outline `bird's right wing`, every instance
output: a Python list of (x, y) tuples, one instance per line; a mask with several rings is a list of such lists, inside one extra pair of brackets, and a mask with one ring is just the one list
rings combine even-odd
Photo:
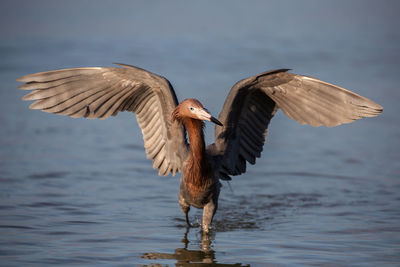
[(233, 86), (228, 95), (218, 119), (224, 126), (215, 126), (215, 143), (209, 147), (209, 153), (214, 155), (218, 162), (218, 168), (222, 178), (230, 179), (228, 175), (238, 175), (246, 171), (246, 161), (254, 165), (256, 157), (260, 157), (267, 132), (268, 125), (278, 108), (282, 109), (284, 114), (302, 124), (308, 124), (314, 126), (326, 126), (331, 127), (345, 123), (349, 123), (357, 119), (376, 116), (382, 112), (381, 106), (366, 98), (347, 90), (311, 77), (288, 73), (286, 68), (262, 73), (240, 81)]
[(31, 74), (18, 78), (17, 81), (24, 82), (19, 88), (23, 90), (34, 90), (23, 97), (23, 100), (36, 100), (30, 108), (72, 117), (98, 118), (103, 119), (116, 115), (122, 111), (130, 111), (136, 114), (137, 120), (142, 131), (147, 158), (152, 159), (154, 169), (158, 169), (160, 175), (174, 174), (182, 171), (184, 162), (188, 151), (183, 125), (171, 121), (171, 115), (178, 102), (174, 90), (167, 79), (142, 69), (130, 65), (119, 64), (123, 68), (113, 67), (97, 67), (66, 69)]

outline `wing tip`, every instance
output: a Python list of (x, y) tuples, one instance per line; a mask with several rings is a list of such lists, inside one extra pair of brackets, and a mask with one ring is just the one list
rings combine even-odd
[(268, 75), (276, 74), (278, 73), (291, 71), (293, 69), (287, 68), (283, 68), (279, 69), (275, 69), (267, 71), (260, 73), (257, 75), (256, 76), (257, 78), (260, 77)]
[(134, 69), (138, 70), (143, 71), (149, 72), (148, 71), (142, 68), (135, 66), (127, 64), (115, 62), (113, 64), (126, 68)]
[[(26, 75), (16, 78), (17, 83), (18, 82), (26, 82), (24, 83), (31, 81), (31, 77), (30, 79), (31, 74), (27, 75)], [(18, 88), (22, 89), (23, 88), (19, 88), (25, 85), (22, 85)]]
[(124, 63), (114, 62), (112, 64), (124, 67), (131, 67), (133, 66)]
[(33, 94), (31, 94), (35, 92), (30, 92), (32, 93), (29, 93), (25, 95), (20, 99), (24, 101), (39, 100), (35, 98), (34, 98)]
[(41, 110), (45, 111), (41, 105), (40, 101), (37, 101), (33, 102), (33, 103), (29, 105), (29, 109), (37, 110)]
[(383, 111), (383, 106), (380, 105), (376, 103), (373, 103), (376, 105), (372, 108), (375, 110), (376, 114), (376, 116), (382, 113)]

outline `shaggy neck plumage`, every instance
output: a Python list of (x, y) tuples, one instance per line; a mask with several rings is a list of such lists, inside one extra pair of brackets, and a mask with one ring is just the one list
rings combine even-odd
[(209, 183), (210, 173), (210, 168), (206, 156), (205, 150), (204, 131), (203, 133), (204, 124), (202, 121), (194, 119), (188, 118), (184, 118), (182, 121), (188, 133), (189, 140), (190, 146), (190, 154), (188, 159), (186, 163), (186, 167), (184, 176), (189, 187), (194, 191), (200, 190), (205, 187)]

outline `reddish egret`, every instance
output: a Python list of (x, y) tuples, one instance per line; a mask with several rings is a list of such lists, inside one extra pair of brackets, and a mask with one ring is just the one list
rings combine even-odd
[[(26, 83), (18, 87), (23, 90), (34, 90), (23, 97), (23, 100), (36, 100), (29, 108), (73, 117), (98, 118), (104, 119), (116, 115), (123, 110), (135, 113), (142, 131), (147, 158), (152, 159), (154, 169), (158, 169), (159, 175), (182, 172), (179, 195), (179, 203), (185, 215), (187, 225), (190, 226), (188, 215), (191, 206), (203, 209), (202, 229), (207, 233), (217, 208), (221, 184), (219, 180), (231, 180), (230, 176), (240, 175), (246, 171), (246, 163), (255, 164), (256, 157), (260, 157), (270, 121), (279, 108), (289, 117), (302, 124), (331, 127), (365, 117), (374, 117), (382, 112), (382, 107), (366, 98), (347, 90), (311, 77), (289, 73), (287, 69), (272, 70), (241, 80), (233, 86), (228, 95), (218, 119), (210, 115), (197, 99), (187, 99), (179, 104), (173, 88), (167, 79), (137, 67), (118, 63), (119, 67), (95, 67), (66, 69), (30, 74), (16, 80)], [(203, 134), (204, 120), (215, 122), (215, 143), (206, 147)]]

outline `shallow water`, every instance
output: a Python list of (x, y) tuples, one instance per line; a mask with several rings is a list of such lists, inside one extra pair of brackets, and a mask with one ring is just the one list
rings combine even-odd
[[(84, 12), (66, 5), (63, 9), (67, 14), (75, 13), (77, 22), (61, 18), (52, 25), (47, 23), (55, 17), (32, 6), (31, 15), (20, 23), (41, 24), (36, 31), (8, 33), (3, 29), (3, 36), (7, 36), (0, 45), (0, 102), (0, 266), (93, 266), (168, 265), (187, 266), (191, 264), (212, 263), (216, 266), (289, 266), (294, 265), (317, 266), (397, 266), (400, 262), (400, 150), (399, 105), (399, 46), (398, 21), (391, 14), (390, 1), (380, 7), (366, 1), (360, 11), (359, 2), (320, 5), (307, 1), (316, 11), (312, 17), (306, 4), (289, 10), (279, 32), (270, 25), (276, 23), (274, 9), (284, 12), (287, 5), (274, 3), (267, 6), (259, 2), (251, 8), (237, 1), (230, 13), (223, 13), (224, 5), (216, 6), (208, 18), (194, 17), (190, 8), (185, 6), (187, 25), (180, 25), (177, 19), (167, 22), (164, 28), (154, 27), (162, 18), (162, 8), (175, 15), (172, 7), (161, 6), (150, 16), (155, 22), (147, 26), (149, 31), (133, 26), (130, 34), (122, 35), (123, 29), (92, 26), (100, 21), (102, 8), (113, 8), (103, 3), (93, 11), (91, 24), (73, 32), (60, 30), (70, 29), (59, 21), (68, 21), (72, 24), (89, 21)], [(112, 62), (134, 64), (164, 75), (173, 83), (179, 99), (196, 96), (213, 114), (218, 114), (229, 88), (239, 79), (269, 69), (291, 66), (296, 73), (308, 74), (353, 90), (383, 105), (384, 113), (380, 116), (329, 129), (299, 125), (279, 112), (273, 120), (262, 157), (242, 175), (223, 185), (219, 207), (210, 236), (202, 236), (199, 227), (201, 210), (191, 210), (190, 217), (195, 226), (188, 233), (177, 200), (179, 177), (159, 177), (145, 158), (141, 133), (132, 114), (124, 113), (105, 121), (68, 118), (27, 109), (29, 104), (20, 100), (24, 93), (18, 90), (15, 78), (28, 73), (66, 67), (108, 65)], [(250, 12), (244, 14), (242, 28), (230, 24), (238, 12), (267, 9), (270, 16), (254, 18)], [(216, 13), (227, 23), (209, 28)], [(127, 10), (119, 10), (123, 15), (114, 17), (116, 25), (123, 25)], [(212, 142), (214, 125), (207, 124), (207, 143)], [(103, 28), (109, 39), (98, 37)], [(199, 12), (207, 9), (204, 5), (198, 5)], [(149, 10), (143, 3), (139, 10)], [(144, 18), (138, 10), (131, 12)], [(51, 32), (52, 26), (61, 32)], [(328, 10), (332, 12), (325, 16), (321, 15)]]

